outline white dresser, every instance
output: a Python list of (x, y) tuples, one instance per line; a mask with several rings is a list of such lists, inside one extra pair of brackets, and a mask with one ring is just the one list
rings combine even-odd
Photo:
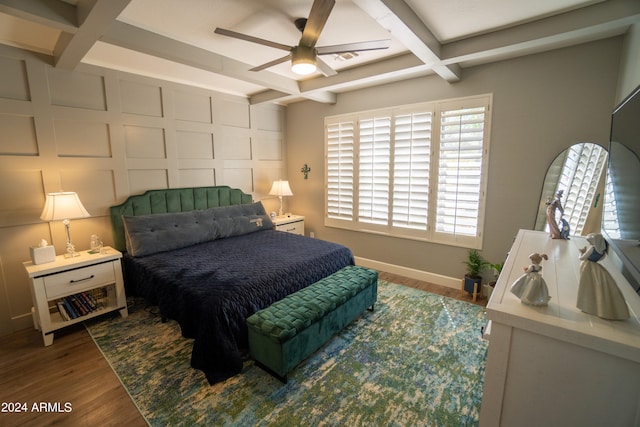
[[(513, 245), (487, 307), (488, 322), (485, 335), (489, 343), (480, 421), (481, 427), (510, 426), (619, 426), (623, 427), (640, 426), (640, 299), (608, 257), (601, 262), (617, 281), (630, 309), (631, 318), (624, 321), (608, 321), (581, 312), (576, 306), (579, 276), (579, 248), (587, 246), (586, 239), (574, 236), (569, 240), (551, 240), (545, 232), (520, 230)], [(548, 287), (551, 299), (547, 307), (533, 307), (522, 304), (518, 298), (510, 292), (510, 286), (530, 263), (528, 256), (533, 252), (546, 253), (550, 260), (542, 262), (542, 273)]]

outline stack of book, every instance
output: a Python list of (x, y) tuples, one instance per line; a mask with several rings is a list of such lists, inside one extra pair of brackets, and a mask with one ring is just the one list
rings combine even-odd
[(97, 301), (91, 293), (84, 292), (65, 297), (57, 301), (57, 306), (61, 316), (65, 320), (71, 320), (86, 315), (103, 308), (102, 304)]

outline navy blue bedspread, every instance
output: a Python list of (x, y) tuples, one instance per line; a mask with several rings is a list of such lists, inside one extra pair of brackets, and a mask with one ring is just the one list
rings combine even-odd
[(143, 297), (150, 303), (158, 306), (162, 317), (179, 322), (183, 336), (194, 339), (191, 362), (192, 367), (203, 371), (211, 384), (224, 380), (240, 372), (243, 364), (243, 356), (248, 346), (246, 319), (255, 312), (339, 270), (345, 266), (354, 264), (353, 254), (346, 246), (274, 230), (265, 231), (213, 241), (180, 249), (137, 258), (124, 256), (125, 281), (128, 291)]

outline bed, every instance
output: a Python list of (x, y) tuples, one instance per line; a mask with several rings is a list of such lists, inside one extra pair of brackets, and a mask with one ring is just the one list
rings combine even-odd
[(144, 297), (148, 304), (157, 305), (163, 319), (172, 319), (178, 321), (183, 336), (194, 340), (190, 366), (203, 371), (210, 384), (224, 380), (240, 372), (247, 354), (248, 338), (246, 319), (255, 312), (355, 262), (351, 251), (342, 245), (274, 230), (273, 225), (260, 202), (254, 203), (250, 195), (225, 186), (146, 191), (142, 194), (129, 197), (124, 203), (110, 208), (115, 247), (124, 252), (123, 260), (126, 294)]

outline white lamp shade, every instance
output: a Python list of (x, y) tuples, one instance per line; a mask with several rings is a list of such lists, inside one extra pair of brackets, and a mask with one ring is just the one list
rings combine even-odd
[(60, 192), (58, 193), (47, 193), (46, 198), (45, 205), (40, 218), (45, 221), (53, 221), (89, 217), (90, 215), (82, 204), (76, 192)]
[(288, 181), (284, 180), (278, 180), (274, 181), (271, 189), (269, 193), (270, 195), (283, 196), (292, 196), (293, 194), (290, 188)]

